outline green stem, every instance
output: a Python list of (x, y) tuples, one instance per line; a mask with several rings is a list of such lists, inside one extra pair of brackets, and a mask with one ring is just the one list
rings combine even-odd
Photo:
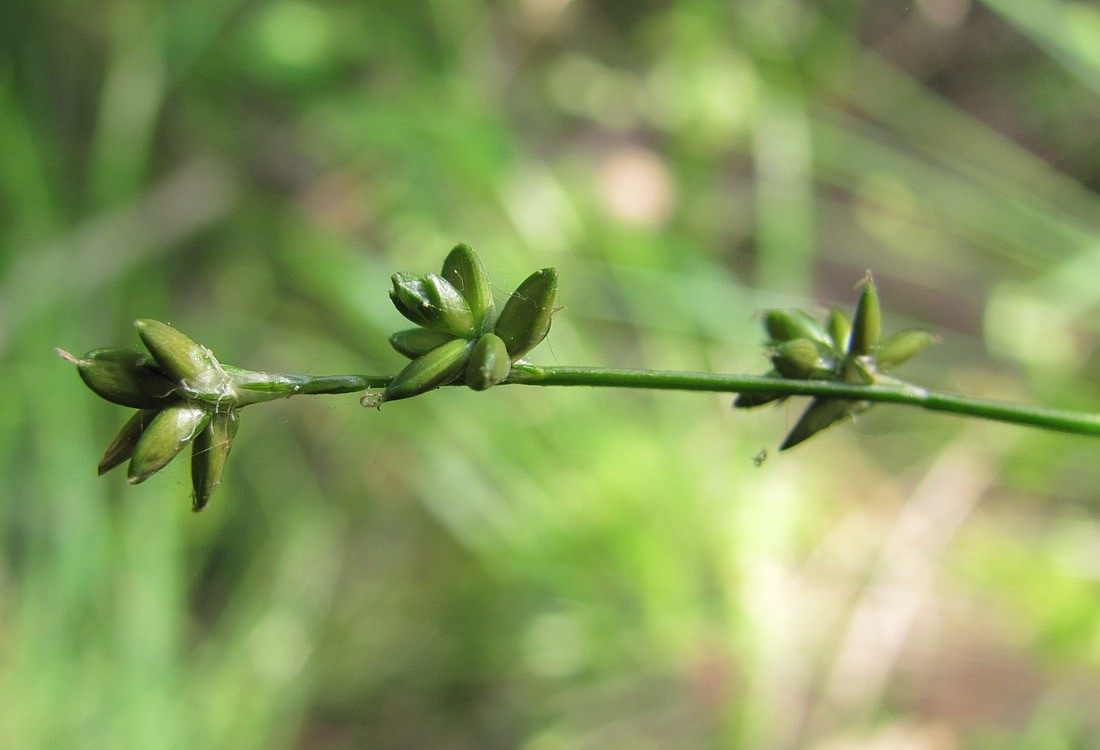
[(883, 385), (855, 385), (829, 381), (789, 380), (758, 376), (669, 371), (575, 367), (539, 367), (527, 364), (514, 366), (507, 382), (525, 385), (615, 387), (733, 393), (780, 393), (793, 396), (817, 396), (845, 398), (873, 402), (887, 402), (919, 407), (928, 410), (1077, 434), (1100, 436), (1100, 415), (1088, 413), (1029, 406), (975, 398), (953, 393), (930, 391), (907, 383)]
[[(343, 375), (314, 376), (290, 373), (274, 373), (246, 370), (231, 366), (223, 366), (224, 371), (232, 375), (234, 383), (233, 401), (238, 407), (299, 395), (343, 394), (357, 392), (388, 383), (391, 378), (384, 376)], [(211, 403), (219, 403), (224, 397), (220, 392), (194, 394), (190, 397)]]
[[(516, 364), (505, 383), (538, 386), (584, 386), (731, 393), (780, 393), (791, 396), (818, 396), (907, 405), (933, 411), (1083, 435), (1100, 436), (1100, 414), (1096, 414), (1022, 405), (924, 389), (908, 383), (869, 385), (850, 384), (819, 380), (792, 380), (750, 375), (703, 373), (699, 372), (575, 367), (541, 367), (528, 364)], [(292, 376), (299, 384), (296, 394), (336, 394), (362, 391), (368, 388), (384, 389), (392, 377), (377, 375), (345, 375), (341, 376)]]
[(388, 376), (366, 375), (331, 375), (327, 376), (301, 376), (302, 380), (294, 394), (310, 394), (314, 395), (327, 394), (341, 394), (358, 392), (377, 387), (384, 388), (392, 378)]

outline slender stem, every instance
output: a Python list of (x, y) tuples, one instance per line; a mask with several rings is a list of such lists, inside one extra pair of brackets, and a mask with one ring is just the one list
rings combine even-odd
[(906, 383), (883, 385), (858, 385), (824, 381), (791, 380), (754, 376), (689, 372), (577, 367), (538, 367), (524, 364), (515, 366), (506, 382), (526, 385), (614, 387), (742, 393), (781, 393), (786, 395), (835, 397), (874, 402), (887, 402), (919, 407), (928, 410), (1077, 434), (1100, 436), (1100, 414), (1051, 409), (976, 398), (952, 393), (931, 391)]
[[(226, 371), (232, 374), (234, 387), (232, 397), (234, 404), (239, 407), (299, 395), (341, 394), (359, 392), (378, 385), (384, 386), (392, 379), (386, 376), (334, 375), (315, 376), (289, 373), (272, 373), (246, 370), (230, 366), (222, 366)], [(219, 403), (225, 398), (223, 393), (214, 391), (188, 394), (192, 398), (211, 403)]]
[[(540, 367), (528, 364), (516, 364), (505, 383), (538, 386), (585, 386), (731, 393), (779, 393), (791, 396), (816, 396), (901, 404), (933, 411), (1083, 435), (1100, 436), (1100, 414), (1044, 408), (976, 398), (959, 394), (927, 390), (908, 383), (861, 385), (819, 380), (793, 380), (749, 375), (704, 373), (698, 372), (578, 367)], [(386, 387), (392, 377), (373, 375), (341, 375), (337, 376), (290, 376), (301, 379), (295, 394), (339, 394)]]
[(379, 387), (384, 388), (392, 378), (388, 376), (366, 375), (329, 375), (325, 376), (297, 376), (302, 378), (302, 382), (298, 385), (294, 393), (318, 395), (323, 394), (342, 394), (363, 391), (369, 388)]

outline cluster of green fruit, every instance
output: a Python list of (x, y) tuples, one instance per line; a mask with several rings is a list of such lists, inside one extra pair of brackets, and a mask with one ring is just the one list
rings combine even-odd
[[(508, 380), (514, 366), (547, 336), (556, 307), (557, 273), (552, 267), (535, 271), (516, 288), (498, 314), (485, 268), (472, 249), (460, 243), (446, 257), (440, 274), (394, 273), (390, 297), (398, 311), (417, 326), (391, 335), (391, 346), (411, 361), (393, 378), (356, 375), (313, 376), (252, 371), (221, 364), (210, 351), (168, 324), (142, 319), (135, 324), (148, 353), (124, 349), (96, 349), (79, 358), (59, 350), (61, 355), (75, 364), (85, 383), (104, 399), (137, 410), (108, 448), (99, 464), (100, 475), (129, 460), (128, 481), (138, 484), (162, 469), (188, 446), (192, 446), (193, 509), (202, 510), (221, 478), (243, 406), (297, 394), (366, 392), (361, 403), (374, 407), (458, 382), (480, 392)], [(936, 340), (929, 331), (913, 329), (882, 339), (878, 293), (868, 273), (852, 320), (835, 308), (822, 320), (801, 310), (771, 310), (762, 315), (776, 391), (741, 393), (733, 404), (742, 409), (785, 400), (789, 394), (778, 381), (785, 379), (830, 381), (851, 385), (899, 383), (885, 374)], [(780, 448), (792, 447), (842, 419), (870, 407), (869, 401), (841, 396), (815, 396)]]
[[(909, 329), (885, 338), (881, 337), (881, 309), (876, 287), (869, 272), (862, 281), (862, 291), (853, 319), (837, 308), (832, 308), (824, 318), (820, 319), (801, 309), (769, 310), (763, 314), (763, 324), (768, 337), (768, 353), (773, 369), (766, 375), (776, 378), (823, 380), (860, 385), (895, 383), (886, 373), (909, 359), (937, 340), (935, 335), (925, 329)], [(780, 450), (788, 449), (841, 420), (869, 408), (870, 402), (819, 396), (814, 398), (780, 446)], [(734, 401), (735, 408), (750, 408), (773, 402), (781, 402), (788, 397), (780, 392), (741, 393)]]
[(487, 275), (477, 255), (466, 245), (457, 245), (446, 258), (441, 275), (394, 274), (391, 296), (397, 309), (419, 327), (395, 333), (390, 340), (395, 349), (413, 361), (392, 379), (363, 376), (312, 376), (251, 371), (220, 363), (211, 351), (168, 324), (153, 320), (136, 320), (139, 335), (148, 352), (115, 348), (95, 349), (78, 358), (60, 349), (59, 354), (75, 365), (87, 386), (105, 400), (137, 410), (107, 449), (98, 466), (100, 475), (128, 461), (128, 481), (136, 485), (161, 470), (187, 447), (192, 446), (193, 510), (203, 510), (219, 482), (239, 423), (239, 412), (244, 406), (298, 394), (358, 392), (379, 381), (386, 384), (383, 392), (367, 392), (362, 403), (375, 407), (386, 401), (408, 398), (462, 379), (474, 390), (484, 390), (507, 379), (514, 363), (547, 337), (554, 308), (558, 276), (553, 268), (540, 269), (521, 283), (497, 316)]
[(395, 350), (412, 361), (394, 377), (382, 393), (369, 393), (362, 399), (365, 406), (378, 406), (385, 402), (411, 397), (460, 380), (474, 390), (483, 391), (508, 378), (512, 365), (545, 339), (550, 328), (557, 288), (557, 271), (552, 268), (543, 268), (528, 276), (511, 295), (498, 315), (495, 307), (489, 278), (479, 258), (469, 246), (459, 243), (446, 257), (440, 274), (397, 273), (393, 275), (390, 296), (397, 310), (418, 326), (392, 334), (389, 341)]
[(79, 358), (59, 350), (60, 355), (77, 365), (79, 374), (90, 389), (108, 401), (137, 410), (108, 447), (97, 468), (100, 475), (129, 460), (128, 482), (139, 484), (168, 465), (186, 446), (192, 445), (193, 510), (202, 510), (214, 489), (220, 482), (227, 457), (238, 426), (238, 410), (244, 406), (284, 395), (262, 386), (258, 389), (249, 387), (265, 381), (264, 374), (221, 365), (210, 351), (171, 326), (154, 320), (137, 320), (136, 325), (149, 354), (133, 350), (112, 348), (96, 349)]

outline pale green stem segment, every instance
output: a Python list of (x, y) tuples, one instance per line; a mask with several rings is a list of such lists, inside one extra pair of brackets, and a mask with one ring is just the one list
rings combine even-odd
[[(902, 404), (939, 412), (1035, 427), (1048, 430), (1100, 437), (1100, 414), (1096, 414), (1022, 405), (924, 389), (911, 384), (860, 385), (818, 380), (794, 380), (748, 375), (702, 373), (698, 372), (550, 366), (542, 367), (517, 362), (504, 383), (537, 386), (585, 386), (731, 393), (779, 393), (792, 396), (822, 396), (864, 401)], [(392, 378), (388, 376), (368, 375), (319, 376), (281, 375), (283, 394), (335, 394), (358, 392), (369, 388), (384, 389)], [(284, 389), (293, 382), (293, 393)]]
[(338, 394), (359, 392), (372, 387), (384, 387), (392, 378), (388, 376), (356, 375), (336, 375), (314, 376), (287, 374), (270, 375), (270, 379), (238, 387), (245, 390), (274, 393), (287, 396), (298, 395)]
[[(392, 376), (362, 375), (331, 375), (315, 376), (287, 373), (272, 373), (241, 370), (225, 365), (224, 370), (236, 376), (234, 402), (238, 407), (298, 395), (342, 394), (359, 392), (372, 388), (384, 388), (392, 380)], [(219, 403), (219, 394), (199, 394), (191, 397), (213, 403)]]
[(886, 402), (914, 406), (928, 410), (1077, 434), (1100, 436), (1100, 414), (1095, 414), (1014, 404), (943, 392), (931, 391), (909, 384), (859, 385), (826, 381), (791, 380), (753, 376), (688, 372), (574, 367), (541, 367), (517, 363), (506, 382), (526, 385), (616, 387), (673, 390), (706, 391), (729, 393), (771, 392), (794, 396), (830, 396), (872, 402)]

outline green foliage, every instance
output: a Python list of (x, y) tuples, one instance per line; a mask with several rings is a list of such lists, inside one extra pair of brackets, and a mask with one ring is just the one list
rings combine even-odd
[(536, 361), (741, 372), (762, 370), (754, 312), (849, 302), (851, 280), (871, 267), (887, 301), (885, 330), (929, 327), (944, 341), (907, 365), (906, 378), (943, 389), (1094, 411), (1098, 410), (1096, 120), (1094, 7), (1054, 0), (884, 3), (476, 3), (190, 2), (81, 4), (0, 2), (0, 373), (8, 396), (0, 413), (0, 620), (0, 746), (86, 748), (499, 747), (546, 748), (899, 746), (977, 748), (1081, 748), (1097, 736), (1095, 513), (1100, 474), (1092, 441), (889, 409), (754, 468), (752, 460), (799, 416), (785, 404), (750, 420), (717, 397), (601, 390), (512, 388), (410, 400), (380, 416), (339, 402), (280, 401), (252, 411), (212, 504), (196, 518), (179, 501), (191, 479), (179, 460), (137, 488), (118, 473), (95, 480), (94, 463), (126, 417), (92, 398), (49, 347), (132, 341), (134, 316), (170, 321), (241, 364), (300, 372), (394, 372), (408, 362), (385, 342), (403, 321), (385, 298), (392, 270), (437, 268), (440, 250), (465, 237), (483, 254), (498, 309), (531, 269), (553, 264), (564, 279), (552, 339), (531, 353)]

